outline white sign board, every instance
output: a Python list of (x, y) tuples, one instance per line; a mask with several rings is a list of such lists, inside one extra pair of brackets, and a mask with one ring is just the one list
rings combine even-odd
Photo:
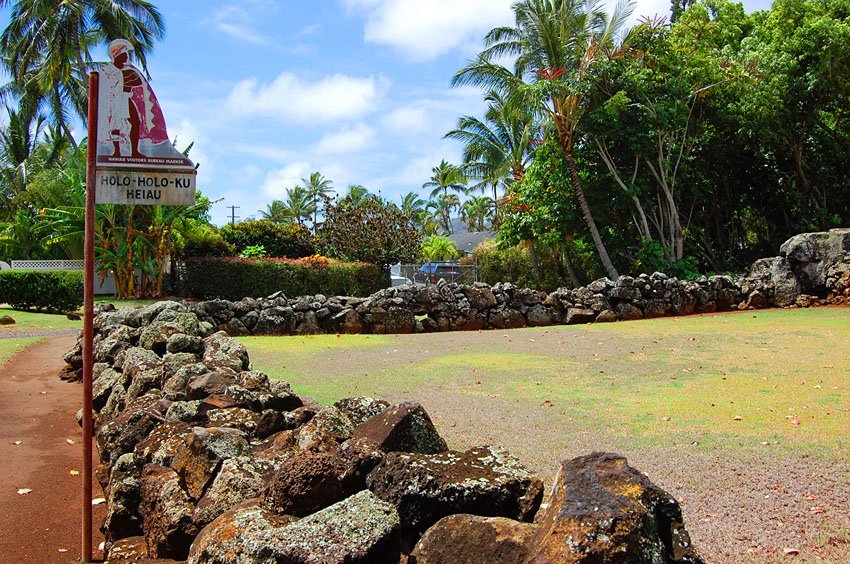
[(169, 205), (193, 205), (195, 201), (195, 165), (176, 149), (170, 140), (160, 105), (144, 74), (129, 62), (129, 54), (134, 48), (125, 40), (119, 39), (110, 43), (108, 50), (111, 61), (99, 67), (96, 176), (96, 204)]
[(195, 201), (195, 173), (165, 172), (158, 170), (120, 170), (99, 168), (96, 173), (96, 202), (102, 204), (166, 205), (193, 205)]

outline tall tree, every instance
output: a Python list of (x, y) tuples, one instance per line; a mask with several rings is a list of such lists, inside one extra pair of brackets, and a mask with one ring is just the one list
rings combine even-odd
[(299, 226), (304, 226), (305, 222), (310, 220), (314, 210), (309, 194), (302, 186), (296, 186), (287, 190), (284, 204), (283, 213), (290, 216)]
[[(593, 78), (595, 64), (603, 58), (618, 55), (624, 48), (621, 32), (632, 11), (632, 4), (619, 3), (609, 15), (598, 0), (520, 0), (514, 4), (515, 26), (495, 28), (485, 36), (485, 49), (477, 58), (456, 74), (453, 80), (454, 85), (471, 84), (500, 89), (524, 101), (536, 110), (548, 115), (570, 168), (572, 184), (586, 224), (609, 278), (616, 279), (619, 275), (611, 260), (590, 208), (576, 161), (576, 152), (582, 139), (581, 121), (586, 109), (585, 92)], [(496, 57), (513, 56), (516, 62), (513, 72), (495, 62)]]
[(265, 219), (281, 224), (290, 222), (293, 218), (291, 214), (290, 209), (282, 200), (274, 200), (268, 204), (267, 203), (266, 209), (260, 211), (260, 215)]
[(446, 137), (461, 141), (464, 145), (464, 167), (470, 176), (480, 179), (482, 191), (489, 185), (493, 191), (494, 223), (498, 215), (498, 184), (503, 183), (520, 181), (532, 157), (535, 143), (541, 134), (541, 127), (532, 114), (519, 103), (512, 103), (502, 94), (497, 91), (492, 91), (485, 96), (488, 107), (483, 120), (470, 116), (463, 116), (459, 120), (457, 129), (447, 132)]
[(442, 193), (442, 195), (448, 195), (448, 191), (451, 190), (457, 193), (466, 193), (467, 189), (466, 183), (466, 179), (461, 168), (442, 160), (436, 167), (432, 168), (432, 176), (430, 180), (422, 185), (426, 189), (431, 189), (430, 196), (432, 198), (436, 197)]
[(452, 219), (452, 214), (460, 205), (460, 200), (456, 194), (443, 193), (438, 195), (430, 200), (426, 207), (430, 210), (433, 210), (435, 216), (439, 218), (444, 234), (449, 235), (453, 234)]
[(494, 204), (489, 198), (481, 196), (472, 196), (460, 206), (460, 213), (461, 217), (466, 223), (469, 231), (474, 232), (484, 231), (486, 229), (488, 220), (492, 217)]
[(159, 10), (146, 0), (0, 0), (0, 7), (11, 7), (10, 22), (0, 36), (0, 51), (2, 63), (12, 80), (1, 92), (7, 98), (27, 99), (29, 103), (48, 111), (51, 121), (63, 130), (67, 138), (72, 139), (69, 122), (71, 112), (76, 112), (82, 119), (86, 120), (86, 75), (93, 63), (92, 50), (114, 39), (123, 38), (132, 43), (139, 63), (146, 69), (146, 57), (156, 40), (164, 36), (164, 23)]
[(310, 199), (313, 210), (312, 226), (314, 237), (317, 233), (318, 227), (318, 217), (320, 202), (332, 192), (332, 181), (324, 177), (320, 172), (317, 171), (310, 174), (309, 178), (302, 178), (303, 185)]

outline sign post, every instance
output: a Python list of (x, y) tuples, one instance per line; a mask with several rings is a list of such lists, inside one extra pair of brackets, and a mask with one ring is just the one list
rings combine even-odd
[(83, 415), (82, 419), (83, 451), (82, 522), (82, 561), (87, 563), (92, 561), (92, 461), (93, 408), (92, 404), (93, 348), (94, 276), (95, 201), (94, 182), (97, 145), (98, 97), (99, 74), (93, 71), (89, 77), (88, 130), (85, 223), (84, 246), (84, 311), (83, 334)]
[(133, 45), (121, 38), (109, 43), (108, 50), (111, 62), (103, 64), (89, 76), (88, 130), (84, 254), (83, 392), (83, 411), (82, 562), (92, 562), (93, 408), (93, 338), (96, 204), (161, 205), (191, 205), (195, 203), (196, 173), (194, 164), (174, 147), (170, 140), (159, 103), (144, 74), (128, 62)]

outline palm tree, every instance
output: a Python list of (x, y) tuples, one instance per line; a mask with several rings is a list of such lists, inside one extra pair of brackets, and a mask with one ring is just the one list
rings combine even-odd
[(355, 184), (349, 184), (347, 190), (345, 197), (348, 199), (351, 205), (356, 206), (363, 202), (370, 193), (368, 189), (361, 185)]
[(438, 195), (430, 200), (427, 205), (427, 209), (432, 210), (440, 222), (445, 234), (453, 234), (452, 223), (451, 219), (452, 213), (460, 204), (459, 197), (455, 194), (444, 193)]
[(135, 56), (146, 71), (146, 56), (156, 41), (164, 36), (164, 23), (159, 10), (146, 0), (4, 0), (0, 0), (0, 8), (11, 7), (10, 23), (0, 36), (0, 62), (13, 80), (0, 91), (4, 98), (28, 99), (28, 103), (47, 109), (52, 120), (70, 140), (69, 113), (74, 110), (82, 119), (86, 120), (86, 75), (93, 63), (91, 50), (114, 39), (123, 38), (134, 44)]
[(478, 186), (484, 191), (488, 185), (493, 187), (494, 224), (498, 215), (498, 184), (512, 181), (520, 182), (533, 155), (535, 141), (541, 134), (541, 126), (530, 112), (526, 111), (519, 103), (508, 100), (506, 96), (494, 90), (485, 96), (488, 108), (483, 121), (475, 117), (464, 116), (460, 118), (457, 129), (448, 132), (444, 137), (456, 139), (464, 143), (464, 165), (469, 175), (482, 180)]
[(460, 209), (461, 218), (466, 222), (469, 231), (474, 232), (484, 231), (487, 220), (491, 217), (493, 210), (494, 202), (487, 197), (479, 196), (473, 196), (464, 202)]
[(422, 243), (422, 251), (423, 257), (429, 261), (442, 261), (451, 260), (459, 258), (460, 254), (458, 250), (457, 244), (446, 237), (437, 235), (426, 237)]
[(265, 219), (279, 224), (288, 223), (293, 220), (289, 209), (283, 201), (279, 200), (274, 200), (268, 204), (267, 203), (266, 209), (260, 211), (260, 215)]
[[(585, 109), (584, 87), (592, 79), (594, 66), (602, 57), (615, 56), (625, 48), (619, 36), (633, 8), (632, 4), (620, 2), (608, 16), (599, 0), (520, 0), (514, 5), (515, 27), (502, 27), (491, 30), (485, 38), (486, 48), (478, 57), (455, 75), (453, 85), (473, 84), (506, 92), (549, 117), (569, 167), (574, 189), (585, 221), (604, 267), (610, 278), (615, 279), (619, 276), (609, 256), (589, 207), (582, 181), (575, 162), (575, 150), (582, 136), (580, 125)], [(493, 61), (494, 57), (513, 56), (516, 60), (514, 73)]]
[(303, 186), (311, 200), (313, 208), (313, 234), (316, 235), (318, 227), (318, 212), (320, 200), (326, 198), (332, 191), (332, 182), (324, 177), (319, 171), (311, 173), (308, 179), (302, 178)]
[(436, 167), (432, 168), (432, 176), (430, 180), (423, 184), (423, 188), (431, 188), (430, 198), (434, 198), (440, 194), (447, 195), (449, 190), (464, 194), (467, 192), (466, 179), (461, 168), (451, 164), (444, 160), (442, 160)]
[(306, 189), (300, 186), (295, 186), (287, 191), (283, 209), (283, 213), (289, 215), (289, 217), (303, 227), (305, 222), (310, 220), (314, 210), (310, 197)]
[(421, 228), (424, 220), (426, 201), (421, 198), (416, 192), (409, 192), (402, 197), (399, 209), (405, 214), (413, 218), (417, 226)]

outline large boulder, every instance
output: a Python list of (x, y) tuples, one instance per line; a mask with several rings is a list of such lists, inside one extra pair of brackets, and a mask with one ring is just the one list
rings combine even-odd
[(134, 399), (153, 389), (161, 388), (164, 380), (164, 365), (161, 359), (152, 351), (137, 347), (132, 347), (121, 353), (115, 361), (115, 366), (120, 366), (125, 380), (128, 384), (127, 390), (129, 399)]
[(168, 310), (160, 314), (148, 325), (143, 329), (139, 339), (139, 346), (145, 349), (151, 350), (160, 355), (165, 354), (169, 338), (173, 335), (182, 335), (197, 336), (199, 332), (199, 320), (195, 314)]
[(105, 462), (114, 463), (122, 455), (133, 451), (137, 443), (147, 437), (164, 419), (164, 415), (158, 402), (160, 398), (156, 395), (150, 395), (139, 398), (128, 404), (122, 412), (115, 417), (104, 422), (98, 428), (95, 436), (101, 460)]
[(284, 462), (271, 478), (263, 502), (265, 507), (278, 513), (299, 516), (306, 516), (346, 498), (355, 491), (352, 483), (347, 480), (347, 463), (337, 452), (321, 452), (301, 451)]
[(702, 563), (691, 545), (678, 503), (667, 493), (656, 486), (640, 472), (629, 466), (625, 458), (614, 454), (596, 453), (563, 462), (551, 493), (546, 510), (539, 522), (539, 528), (528, 562), (588, 563), (605, 562), (620, 563)]
[(843, 254), (850, 251), (850, 229), (833, 229), (827, 232), (809, 233), (800, 234), (790, 238), (780, 247), (780, 255), (786, 259), (801, 285), (802, 292), (808, 294), (825, 295), (829, 267), (837, 262), (843, 260)]
[(466, 514), (458, 514), (443, 518), (427, 530), (410, 555), (409, 564), (454, 564), (462, 562), (481, 564), (518, 564), (524, 562), (531, 549), (531, 543), (538, 529), (535, 525), (500, 517), (484, 517)]
[(143, 519), (143, 529), (151, 558), (166, 558), (185, 559), (193, 540), (197, 533), (197, 529), (192, 521), (192, 517), (195, 507), (188, 495), (180, 485), (180, 478), (173, 469), (154, 465), (147, 465), (142, 472), (141, 483), (141, 501), (140, 508)]
[(294, 516), (281, 516), (260, 506), (257, 498), (234, 506), (226, 511), (202, 530), (192, 544), (188, 558), (189, 564), (240, 564), (251, 561), (247, 553), (260, 551), (261, 547), (255, 546), (256, 536), (263, 531), (281, 528), (297, 520)]
[(286, 526), (262, 530), (244, 541), (248, 549), (242, 554), (246, 557), (240, 562), (284, 562), (294, 564), (322, 563), (333, 564), (397, 564), (400, 559), (399, 517), (393, 506), (380, 500), (368, 491), (363, 491), (325, 509)]
[(354, 398), (345, 398), (334, 403), (333, 406), (346, 415), (355, 426), (360, 425), (370, 418), (383, 412), (391, 405), (383, 400), (367, 397), (356, 397)]
[(752, 266), (750, 273), (750, 277), (768, 284), (773, 287), (773, 304), (778, 307), (786, 307), (794, 303), (802, 292), (802, 287), (788, 260), (782, 256), (757, 260)]
[(486, 446), (471, 449), (465, 452), (448, 452), (432, 455), (401, 453), (390, 453), (368, 476), (367, 485), (378, 497), (397, 506), (403, 527), (422, 532), (445, 516), (458, 513), (467, 513), (485, 516), (499, 516), (524, 521), (531, 521), (540, 505), (543, 494), (543, 485), (540, 479), (533, 475), (514, 457), (505, 451)]
[(426, 411), (419, 403), (405, 402), (390, 407), (365, 421), (355, 429), (353, 437), (374, 443), (377, 447), (386, 452), (392, 452), (397, 451), (424, 454), (432, 454), (447, 451), (447, 446), (443, 438), (438, 433)]
[(204, 350), (202, 362), (206, 365), (212, 368), (228, 368), (236, 372), (250, 369), (250, 365), (247, 350), (242, 344), (233, 339), (224, 332), (220, 331), (203, 340)]
[(274, 469), (274, 465), (271, 461), (248, 456), (242, 456), (225, 460), (212, 483), (197, 504), (193, 519), (199, 529), (205, 526), (236, 505), (257, 497), (261, 494), (266, 485), (264, 474), (269, 473)]
[(143, 465), (151, 463), (163, 466), (171, 466), (174, 457), (193, 433), (192, 427), (187, 423), (179, 421), (162, 423), (149, 434), (135, 445), (134, 453)]
[(178, 450), (173, 459), (172, 466), (177, 473), (190, 496), (195, 500), (201, 499), (207, 487), (218, 471), (223, 460), (246, 455), (249, 451), (249, 447), (245, 433), (236, 429), (226, 428), (212, 428), (194, 427), (191, 435), (187, 436), (182, 447)]
[(107, 506), (107, 514), (101, 526), (101, 530), (107, 542), (112, 542), (119, 539), (142, 535), (142, 521), (139, 511), (139, 507), (141, 496), (140, 468), (137, 460), (133, 454), (125, 454), (119, 458), (113, 466), (109, 478), (109, 483), (106, 494)]

